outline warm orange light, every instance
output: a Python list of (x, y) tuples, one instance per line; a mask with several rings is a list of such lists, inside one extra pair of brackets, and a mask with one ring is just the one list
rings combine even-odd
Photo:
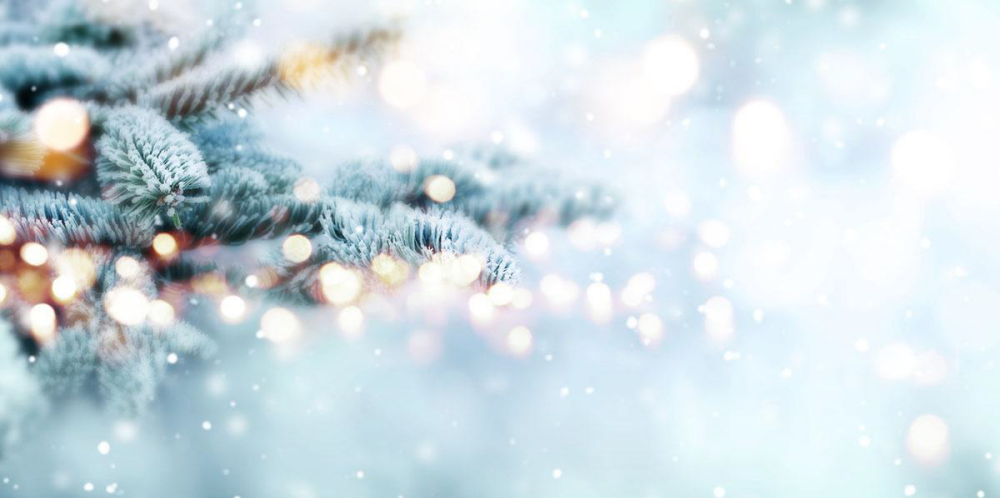
[(45, 103), (37, 112), (34, 119), (34, 129), (39, 142), (51, 149), (58, 151), (65, 151), (75, 148), (86, 138), (90, 129), (90, 123), (86, 107), (77, 100), (65, 98), (58, 98)]
[(155, 236), (152, 243), (152, 246), (155, 252), (160, 256), (164, 258), (169, 258), (176, 254), (178, 250), (178, 244), (175, 238), (171, 235), (167, 233), (160, 233)]

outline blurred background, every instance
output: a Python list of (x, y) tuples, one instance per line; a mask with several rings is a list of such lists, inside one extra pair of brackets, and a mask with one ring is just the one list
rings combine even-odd
[[(996, 354), (1000, 339), (1000, 238), (1000, 97), (998, 75), (1000, 4), (989, 2), (791, 0), (703, 1), (374, 0), (370, 2), (307, 0), (222, 2), (95, 0), (123, 18), (145, 17), (174, 28), (180, 43), (211, 24), (253, 9), (250, 37), (229, 55), (252, 64), (270, 51), (373, 23), (400, 22), (406, 36), (381, 68), (358, 67), (351, 79), (306, 92), (303, 99), (269, 99), (246, 111), (264, 123), (271, 146), (302, 161), (317, 182), (329, 181), (333, 166), (359, 158), (405, 163), (415, 157), (449, 157), (470, 147), (509, 151), (537, 166), (540, 175), (591, 178), (618, 188), (623, 208), (612, 222), (578, 222), (566, 230), (530, 230), (516, 248), (526, 269), (522, 287), (481, 294), (417, 279), (400, 291), (345, 308), (297, 309), (277, 315), (281, 326), (301, 332), (281, 346), (255, 337), (273, 303), (249, 302), (237, 310), (205, 297), (193, 303), (191, 320), (221, 343), (214, 361), (180, 360), (147, 417), (116, 421), (89, 400), (67, 400), (0, 467), (0, 496), (54, 497), (112, 494), (137, 497), (679, 497), (919, 496), (982, 498), (1000, 492), (1000, 403)], [(251, 246), (248, 259), (267, 252)]]

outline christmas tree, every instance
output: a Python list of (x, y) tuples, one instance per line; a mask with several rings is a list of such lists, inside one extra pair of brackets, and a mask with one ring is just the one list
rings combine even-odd
[[(437, 273), (457, 286), (516, 286), (519, 270), (510, 245), (529, 223), (567, 224), (581, 218), (607, 216), (615, 201), (602, 187), (549, 176), (499, 150), (477, 149), (445, 159), (356, 162), (337, 166), (327, 186), (302, 175), (298, 162), (269, 150), (249, 109), (269, 97), (298, 98), (303, 90), (332, 78), (348, 80), (362, 68), (367, 71), (402, 41), (397, 27), (374, 27), (286, 48), (247, 65), (222, 57), (253, 21), (237, 18), (207, 26), (201, 36), (181, 42), (152, 23), (102, 16), (90, 2), (59, 1), (46, 5), (8, 4), (0, 30), (0, 381), (0, 445), (18, 440), (28, 422), (71, 393), (96, 394), (113, 414), (138, 415), (156, 395), (158, 384), (181, 355), (209, 357), (214, 349), (211, 330), (197, 330), (183, 320), (185, 308), (195, 295), (225, 296), (224, 309), (241, 312), (246, 298), (326, 306), (347, 306), (369, 293), (390, 293), (417, 272)], [(273, 240), (274, 256), (253, 267), (205, 256), (205, 247), (238, 246), (254, 240)], [(261, 329), (260, 337), (281, 342), (281, 326)]]

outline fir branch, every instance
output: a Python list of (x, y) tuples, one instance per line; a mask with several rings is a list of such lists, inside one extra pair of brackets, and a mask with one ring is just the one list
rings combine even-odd
[(105, 190), (105, 196), (110, 202), (121, 205), (130, 214), (140, 219), (151, 220), (163, 210), (178, 223), (176, 209), (182, 206), (203, 201), (202, 196), (210, 185), (207, 168), (199, 152), (186, 136), (152, 111), (129, 106), (112, 112), (104, 125), (104, 134), (97, 144), (100, 155), (96, 165), (99, 180)]
[(111, 205), (100, 200), (50, 191), (29, 191), (8, 186), (0, 186), (0, 214), (13, 222), (19, 240), (44, 243), (55, 242), (65, 245), (107, 244), (122, 247), (147, 247), (153, 236), (153, 228), (150, 220), (134, 220), (125, 216)]
[(64, 89), (86, 85), (101, 80), (108, 74), (110, 67), (107, 61), (98, 52), (86, 47), (75, 47), (66, 55), (62, 57), (55, 54), (50, 46), (40, 47), (20, 45), (15, 45), (0, 49), (0, 85), (19, 95), (23, 92), (31, 92), (39, 96), (56, 87)]
[(300, 201), (289, 195), (272, 195), (265, 198), (235, 199), (223, 199), (204, 204), (200, 204), (181, 214), (184, 228), (195, 240), (195, 244), (210, 242), (233, 245), (241, 244), (253, 239), (276, 237), (290, 233), (318, 233), (322, 228), (320, 221), (326, 206), (321, 203), (308, 203)]

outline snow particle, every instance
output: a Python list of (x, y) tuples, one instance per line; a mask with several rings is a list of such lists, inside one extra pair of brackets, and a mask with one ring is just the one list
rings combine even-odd
[(101, 441), (97, 446), (97, 450), (101, 455), (105, 455), (109, 454), (110, 450), (110, 445), (108, 441)]
[(557, 468), (552, 471), (552, 475), (553, 479), (560, 479), (562, 475), (562, 473), (561, 469)]
[(212, 426), (211, 422), (209, 421), (204, 421), (201, 425), (204, 430), (207, 431), (211, 430)]
[(69, 45), (63, 42), (55, 43), (53, 50), (55, 54), (59, 57), (64, 57), (68, 55), (70, 50)]

